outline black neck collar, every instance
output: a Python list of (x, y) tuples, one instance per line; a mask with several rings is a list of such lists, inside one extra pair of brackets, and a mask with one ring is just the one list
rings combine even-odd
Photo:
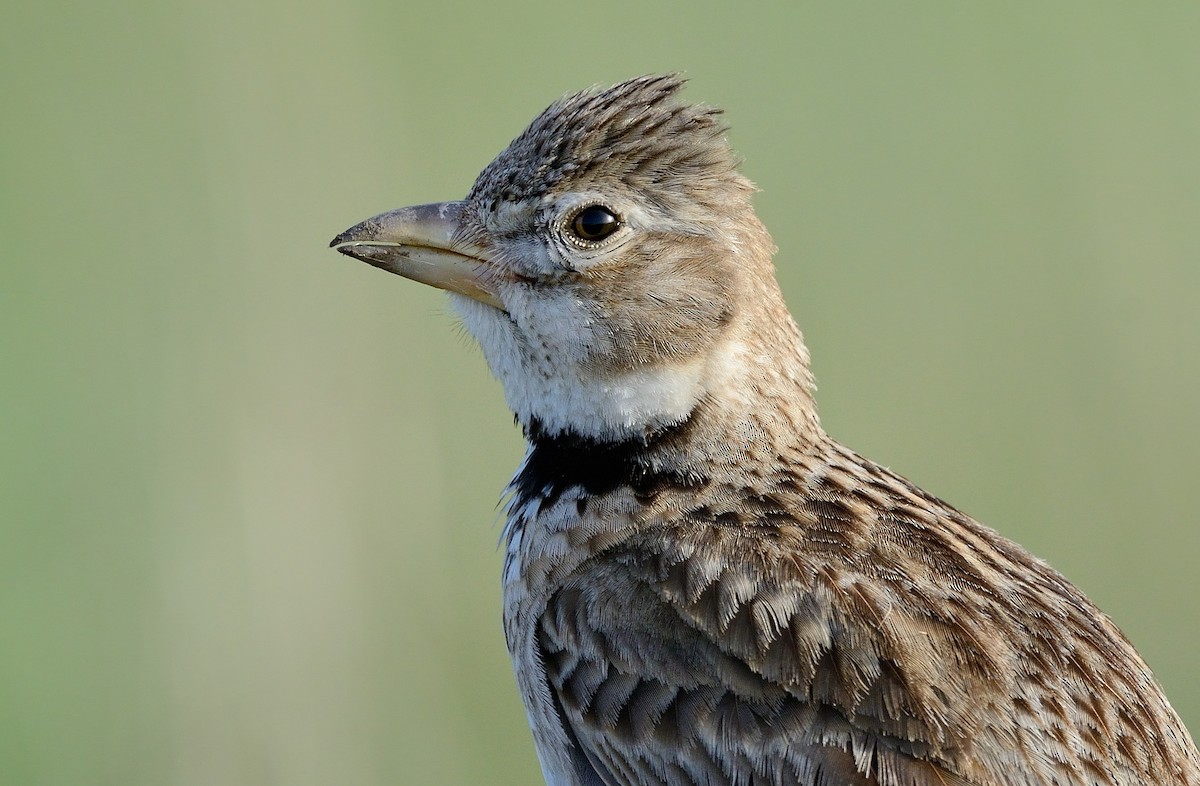
[(694, 422), (690, 415), (681, 422), (646, 435), (622, 440), (605, 440), (568, 431), (549, 434), (541, 421), (535, 419), (524, 429), (531, 448), (523, 467), (513, 482), (514, 504), (519, 507), (537, 498), (545, 506), (553, 503), (567, 490), (577, 487), (588, 495), (604, 495), (623, 485), (629, 486), (638, 497), (650, 497), (665, 488), (695, 487), (706, 482), (707, 478), (693, 468), (680, 465), (678, 452), (670, 450), (671, 445), (685, 442)]

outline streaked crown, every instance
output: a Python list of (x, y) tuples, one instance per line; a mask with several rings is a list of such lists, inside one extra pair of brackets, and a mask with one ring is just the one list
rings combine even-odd
[(725, 138), (727, 127), (720, 119), (721, 110), (702, 104), (684, 104), (677, 96), (686, 81), (674, 74), (637, 77), (607, 89), (591, 89), (568, 95), (546, 108), (478, 177), (467, 199), (489, 210), (499, 202), (519, 202), (541, 197), (563, 187), (618, 185), (668, 201), (663, 207), (670, 210), (680, 198), (693, 202), (725, 204), (732, 193), (745, 197), (753, 188), (737, 171), (738, 161)]

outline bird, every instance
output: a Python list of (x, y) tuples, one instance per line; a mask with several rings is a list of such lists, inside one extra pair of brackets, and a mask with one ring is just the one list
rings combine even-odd
[(449, 292), (453, 307), (479, 346), (528, 445), (506, 494), (503, 573), (504, 631), (544, 779), (551, 786), (1200, 786), (1198, 750), (1146, 664), (1114, 623), (1060, 573), (1013, 542), (826, 434), (818, 418), (808, 349), (776, 283), (773, 242), (751, 205), (755, 187), (740, 171), (720, 109), (683, 100), (680, 74), (654, 74), (567, 95), (546, 108), (479, 174), (465, 199), (400, 208), (368, 219), (337, 236), (330, 246), (358, 260)]

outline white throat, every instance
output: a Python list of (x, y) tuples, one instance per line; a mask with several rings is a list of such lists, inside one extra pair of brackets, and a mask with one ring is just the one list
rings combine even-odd
[(588, 374), (580, 363), (591, 335), (585, 330), (564, 328), (555, 337), (539, 342), (538, 351), (531, 351), (528, 340), (519, 338), (508, 318), (494, 309), (456, 295), (453, 301), (469, 332), (479, 341), (493, 374), (502, 383), (508, 405), (525, 427), (537, 420), (548, 433), (569, 432), (602, 440), (621, 440), (641, 437), (684, 421), (702, 400), (711, 399), (714, 392), (740, 387), (726, 384), (742, 365), (744, 348), (737, 342), (730, 342), (708, 354), (606, 375)]
[(528, 425), (535, 416), (550, 433), (569, 431), (602, 439), (622, 439), (644, 435), (681, 422), (689, 416), (704, 393), (703, 364), (696, 359), (688, 364), (674, 364), (668, 367), (656, 366), (604, 378), (556, 377), (499, 374), (510, 406), (522, 422)]

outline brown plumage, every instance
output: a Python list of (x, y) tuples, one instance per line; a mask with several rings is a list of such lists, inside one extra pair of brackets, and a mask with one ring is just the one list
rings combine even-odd
[(335, 238), (341, 252), (447, 290), (498, 378), (531, 446), (510, 490), (504, 589), (506, 634), (546, 780), (553, 786), (759, 786), (1047, 786), (1200, 784), (1197, 750), (1141, 658), (1108, 618), (1060, 574), (1015, 544), (826, 436), (818, 422), (806, 349), (775, 283), (771, 241), (749, 204), (753, 186), (739, 174), (715, 109), (680, 103), (677, 76), (652, 76), (570, 96), (552, 105), (481, 173), (467, 200), (384, 213)]

